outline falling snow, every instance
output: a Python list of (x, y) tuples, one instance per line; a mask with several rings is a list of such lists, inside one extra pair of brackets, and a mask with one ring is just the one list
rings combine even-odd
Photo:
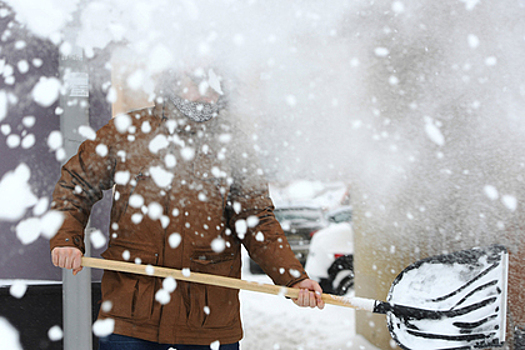
[(58, 341), (62, 339), (63, 337), (63, 331), (59, 325), (54, 325), (56, 326), (51, 327), (48, 332), (48, 338), (52, 341)]
[(129, 115), (125, 114), (119, 114), (114, 118), (115, 122), (115, 125), (118, 132), (123, 133), (127, 132), (128, 128), (132, 125), (131, 117)]
[(90, 233), (90, 239), (92, 244), (95, 249), (99, 249), (105, 246), (107, 240), (101, 230), (96, 230)]
[(224, 251), (226, 247), (226, 243), (224, 239), (220, 237), (218, 237), (212, 241), (211, 246), (212, 250), (217, 253), (220, 253)]
[(220, 346), (220, 342), (218, 340), (213, 342), (210, 345), (210, 349), (213, 350), (219, 350)]
[(98, 337), (104, 337), (109, 335), (113, 333), (114, 329), (115, 323), (114, 319), (108, 318), (106, 319), (100, 319), (95, 321), (92, 327), (93, 334), (94, 334)]
[(61, 86), (61, 82), (57, 78), (51, 77), (41, 77), (39, 81), (35, 86), (32, 91), (32, 96), (35, 102), (44, 107), (49, 107), (56, 102), (59, 96)]
[(242, 240), (247, 232), (247, 228), (248, 228), (247, 224), (245, 220), (240, 219), (235, 222), (235, 231), (238, 237)]
[(166, 170), (162, 167), (158, 166), (148, 168), (152, 178), (157, 186), (161, 188), (164, 188), (170, 185), (174, 176), (174, 174), (173, 173)]
[(0, 317), (0, 339), (2, 339), (0, 346), (0, 350), (22, 350), (22, 348), (18, 331), (3, 317)]
[(127, 171), (117, 171), (115, 174), (115, 183), (121, 185), (126, 185), (129, 181), (131, 177), (131, 176), (130, 172), (126, 170)]
[(163, 208), (159, 203), (155, 202), (152, 202), (148, 204), (148, 212), (147, 210), (148, 215), (152, 220), (156, 220), (160, 219), (163, 213)]
[(11, 285), (9, 290), (11, 295), (16, 298), (20, 299), (24, 296), (26, 292), (28, 287), (26, 283), (22, 281), (18, 280)]
[(155, 294), (155, 300), (159, 302), (160, 304), (165, 305), (169, 303), (171, 299), (170, 293), (167, 290), (163, 289), (159, 289)]
[(516, 197), (511, 195), (503, 195), (501, 199), (506, 208), (510, 210), (511, 211), (515, 211), (517, 208), (518, 202)]
[(435, 125), (433, 123), (427, 122), (425, 125), (425, 131), (430, 140), (436, 144), (440, 146), (443, 146), (445, 142), (445, 139), (439, 128)]
[(96, 146), (95, 150), (98, 155), (102, 157), (106, 157), (108, 155), (108, 151), (109, 151), (107, 146), (103, 144), (100, 144)]
[(182, 238), (180, 234), (178, 233), (172, 233), (169, 237), (168, 241), (171, 248), (175, 249), (176, 248), (179, 246)]
[(96, 138), (96, 134), (94, 130), (89, 126), (83, 125), (85, 126), (80, 126), (78, 129), (79, 134), (85, 138), (86, 139), (91, 140), (95, 140)]
[(21, 218), (25, 214), (26, 210), (36, 204), (38, 200), (32, 192), (28, 182), (31, 176), (31, 172), (29, 168), (25, 163), (20, 163), (14, 171), (7, 172), (2, 178), (0, 182), (0, 198), (9, 198), (9, 201), (4, 200), (0, 201), (0, 220), (4, 220), (15, 221)]
[[(328, 6), (297, 2), (286, 4), (254, 2), (203, 3), (182, 2), (173, 14), (166, 10), (152, 16), (152, 9), (164, 4), (164, 0), (125, 2), (118, 0), (80, 2), (76, 0), (5, 0), (11, 9), (0, 8), (0, 17), (17, 16), (0, 35), (17, 57), (2, 49), (0, 74), (5, 86), (0, 91), (0, 122), (6, 167), (0, 181), (0, 219), (9, 225), (5, 231), (24, 249), (41, 244), (55, 235), (63, 220), (63, 214), (49, 210), (52, 187), (37, 161), (41, 154), (50, 153), (58, 171), (71, 139), (56, 129), (60, 118), (68, 114), (66, 106), (56, 106), (67, 93), (67, 85), (50, 72), (48, 55), (35, 47), (35, 35), (54, 45), (60, 55), (73, 55), (75, 47), (64, 33), (72, 29), (65, 26), (78, 16), (78, 32), (74, 43), (82, 46), (88, 59), (120, 42), (126, 42), (130, 59), (129, 73), (123, 80), (123, 87), (145, 95), (148, 104), (154, 101), (152, 76), (184, 61), (206, 61), (217, 55), (218, 69), (206, 71), (210, 79), (198, 87), (202, 91), (211, 89), (230, 98), (232, 110), (242, 112), (231, 120), (253, 133), (254, 148), (261, 163), (259, 174), (267, 174), (272, 181), (293, 184), (279, 200), (303, 204), (319, 192), (319, 183), (333, 180), (349, 182), (358, 222), (369, 232), (388, 232), (388, 236), (373, 249), (366, 245), (355, 257), (376, 253), (369, 274), (394, 274), (398, 262), (420, 254), (423, 244), (442, 251), (458, 245), (479, 245), (507, 236), (520, 211), (523, 194), (523, 123), (520, 118), (525, 90), (521, 65), (523, 33), (500, 30), (520, 19), (517, 7), (505, 3), (470, 0), (413, 3), (408, 1), (335, 1)], [(241, 292), (247, 317), (247, 349), (311, 349), (331, 345), (335, 348), (373, 349), (353, 333), (354, 319), (328, 308), (327, 322), (311, 312), (312, 321), (299, 311), (271, 301), (264, 303)], [(161, 191), (173, 186), (174, 172), (193, 162), (201, 150), (198, 136), (186, 144), (177, 137), (174, 124), (167, 123), (171, 135), (154, 137), (148, 148), (154, 156), (174, 147), (176, 152), (163, 156), (162, 166), (144, 169)], [(132, 194), (129, 204), (134, 224), (159, 219), (163, 228), (169, 227), (170, 218), (162, 205)], [(111, 123), (132, 143), (138, 133), (150, 133), (153, 128), (148, 121), (134, 127), (132, 116), (119, 113)], [(90, 75), (90, 98), (119, 105), (121, 88), (106, 78), (100, 98), (95, 74)], [(18, 332), (0, 316), (0, 349), (21, 349)], [(252, 216), (235, 222), (236, 235), (242, 240), (260, 221)], [(166, 279), (154, 298), (168, 304), (177, 282)], [(214, 180), (232, 181), (223, 162), (226, 151), (216, 159), (223, 164), (210, 169)], [(101, 337), (113, 331), (115, 321), (108, 319), (94, 323), (93, 332)], [(106, 235), (97, 229), (89, 234), (93, 248), (102, 249), (107, 243)], [(95, 141), (94, 125), (76, 126), (76, 137)], [(222, 69), (240, 77), (240, 82), (227, 82), (241, 91), (221, 87)], [(238, 142), (229, 132), (220, 132), (215, 141), (228, 149)], [(118, 185), (130, 185), (136, 174), (120, 171), (113, 178)], [(17, 280), (10, 288), (12, 298), (23, 298), (27, 285)], [(167, 237), (170, 249), (181, 249), (182, 235), (173, 232)], [(63, 330), (57, 325), (47, 331), (51, 342), (63, 339)], [(212, 241), (211, 249), (219, 254), (226, 249), (226, 242), (219, 236)], [(99, 157), (109, 156), (109, 145), (98, 144), (94, 150)], [(15, 25), (18, 21), (30, 34), (16, 38)], [(116, 70), (111, 59), (92, 71)], [(126, 249), (121, 258), (142, 263)], [(207, 203), (213, 197), (201, 191), (197, 199)], [(257, 242), (265, 242), (265, 235), (259, 231), (254, 235)], [(250, 209), (233, 203), (235, 213)], [(212, 144), (202, 146), (202, 153), (210, 154)], [(122, 162), (134, 156), (119, 153)], [(171, 217), (180, 216), (178, 209), (171, 209)], [(369, 321), (367, 327), (379, 327), (378, 322)], [(75, 194), (83, 194), (83, 187), (76, 186)], [(326, 197), (315, 204), (332, 203)], [(295, 333), (295, 339), (286, 338), (286, 333)], [(328, 327), (331, 317), (339, 322)], [(216, 18), (229, 18), (224, 25)], [(19, 112), (27, 107), (40, 110)], [(218, 348), (220, 344), (214, 341), (209, 347)], [(115, 192), (115, 200), (126, 197)], [(314, 179), (314, 183), (296, 179)], [(205, 305), (204, 313), (213, 312)]]
[(163, 289), (170, 293), (171, 293), (176, 290), (177, 284), (176, 280), (172, 277), (168, 277), (164, 279), (162, 283)]
[(495, 186), (490, 185), (486, 185), (483, 189), (485, 194), (489, 199), (494, 200), (498, 199), (499, 195), (498, 191)]
[(384, 57), (388, 56), (390, 52), (389, 51), (387, 48), (383, 47), (376, 47), (374, 51), (375, 55), (379, 57)]
[(8, 109), (8, 105), (7, 96), (6, 92), (4, 90), (0, 90), (0, 121), (2, 121), (6, 117)]
[(60, 131), (52, 131), (49, 135), (47, 140), (47, 144), (50, 149), (54, 151), (58, 150), (63, 144), (63, 137)]

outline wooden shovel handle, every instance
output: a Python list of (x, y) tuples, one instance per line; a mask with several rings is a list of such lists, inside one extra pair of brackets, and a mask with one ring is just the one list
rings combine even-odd
[[(298, 297), (299, 289), (248, 281), (229, 277), (193, 272), (185, 272), (176, 269), (149, 265), (144, 265), (126, 262), (86, 257), (82, 257), (82, 266), (87, 267), (158, 277), (171, 277), (178, 280), (217, 286), (234, 289), (245, 290), (289, 297), (294, 299)], [(322, 298), (325, 303), (335, 305), (372, 311), (375, 301), (361, 298), (350, 298), (323, 293)]]

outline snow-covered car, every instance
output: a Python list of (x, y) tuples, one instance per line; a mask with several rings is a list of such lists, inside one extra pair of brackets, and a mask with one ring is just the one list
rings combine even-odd
[[(275, 216), (281, 225), (290, 246), (296, 257), (304, 267), (310, 248), (310, 241), (312, 237), (317, 231), (329, 225), (321, 208), (316, 206), (300, 205), (290, 205), (277, 208), (274, 211)], [(262, 273), (262, 269), (252, 260), (250, 260), (250, 272), (255, 273)]]
[(353, 254), (354, 254), (353, 234), (352, 225), (346, 221), (341, 223), (333, 224), (315, 233), (310, 242), (310, 249), (306, 263), (305, 268), (310, 277), (319, 282), (324, 292), (339, 295), (344, 295), (353, 287), (354, 283)]
[(341, 206), (337, 208), (329, 211), (328, 211), (325, 216), (326, 216), (328, 222), (330, 223), (334, 223), (351, 222), (352, 216), (352, 207), (350, 206)]

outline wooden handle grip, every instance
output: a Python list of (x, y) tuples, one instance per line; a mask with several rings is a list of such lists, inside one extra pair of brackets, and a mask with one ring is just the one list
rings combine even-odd
[[(248, 281), (229, 277), (186, 271), (163, 267), (148, 265), (143, 265), (127, 262), (118, 261), (86, 257), (82, 257), (82, 266), (86, 267), (151, 276), (156, 277), (171, 277), (178, 280), (217, 286), (234, 289), (245, 290), (283, 296), (296, 299), (298, 297), (299, 289)], [(366, 310), (370, 311), (373, 306), (374, 300), (363, 299), (359, 298), (350, 298), (323, 293), (322, 298), (325, 303), (340, 306)]]

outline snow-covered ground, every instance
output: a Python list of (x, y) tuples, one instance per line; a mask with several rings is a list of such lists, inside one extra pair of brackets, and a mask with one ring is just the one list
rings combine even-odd
[[(328, 305), (322, 310), (297, 307), (293, 302), (282, 297), (247, 291), (241, 291), (240, 295), (245, 336), (240, 345), (243, 350), (330, 350), (379, 350), (355, 333), (355, 310), (348, 308)], [(243, 270), (243, 279), (253, 281), (272, 284), (271, 280), (265, 275), (254, 275), (249, 272), (247, 261)]]

